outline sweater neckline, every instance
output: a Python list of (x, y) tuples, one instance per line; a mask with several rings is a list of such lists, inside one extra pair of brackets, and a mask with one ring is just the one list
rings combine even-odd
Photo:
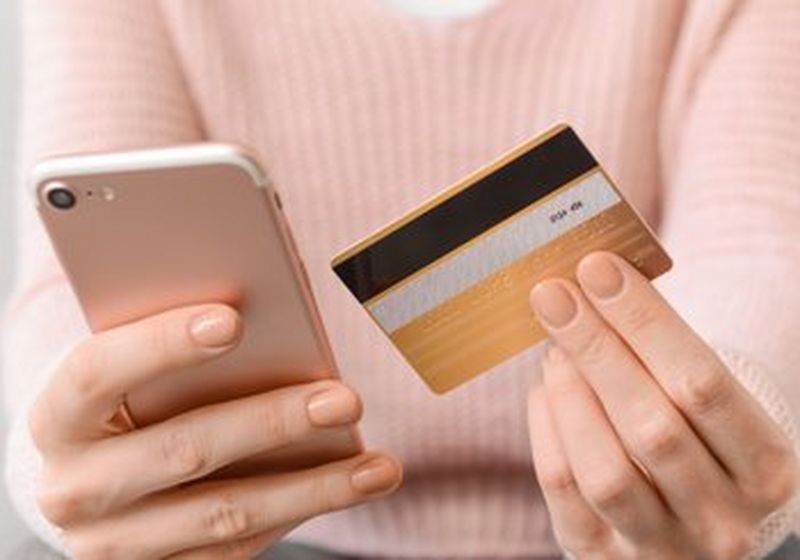
[(475, 18), (487, 13), (501, 1), (499, 0), (378, 0), (395, 13), (427, 21), (443, 23), (468, 20)]
[[(510, 4), (509, 0), (465, 0), (465, 5), (456, 4), (459, 0), (432, 0), (448, 5), (448, 9), (437, 15), (415, 11), (411, 4), (421, 4), (428, 0), (412, 0), (410, 4), (405, 0), (360, 0), (347, 5), (354, 7), (358, 6), (360, 11), (368, 13), (377, 20), (388, 25), (398, 26), (429, 45), (438, 48), (476, 33), (485, 28), (493, 20), (500, 17), (501, 8), (506, 7)], [(466, 4), (470, 4), (471, 10), (466, 9)]]

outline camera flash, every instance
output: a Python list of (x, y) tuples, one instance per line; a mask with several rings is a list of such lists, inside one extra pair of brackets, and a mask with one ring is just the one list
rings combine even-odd
[(115, 198), (115, 194), (114, 190), (110, 187), (102, 187), (101, 190), (102, 197), (104, 200), (109, 202), (114, 200)]

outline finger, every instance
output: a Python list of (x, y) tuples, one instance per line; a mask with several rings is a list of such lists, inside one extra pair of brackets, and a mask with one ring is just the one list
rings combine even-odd
[(562, 547), (575, 554), (596, 550), (613, 541), (613, 532), (607, 523), (601, 519), (589, 505), (579, 490), (576, 479), (570, 467), (554, 424), (544, 386), (537, 386), (530, 391), (528, 405), (528, 420), (534, 467), (541, 489), (549, 510), (555, 534)]
[(685, 523), (692, 528), (708, 526), (721, 510), (739, 511), (732, 482), (669, 399), (616, 334), (607, 326), (574, 283), (563, 280), (548, 280), (537, 285), (532, 292), (532, 302), (540, 321), (581, 372), (599, 399), (628, 454), (646, 468), (671, 510)]
[[(189, 549), (216, 545), (244, 539), (324, 513), (356, 505), (388, 494), (400, 484), (402, 472), (398, 462), (387, 455), (372, 453), (302, 471), (276, 475), (200, 483), (149, 498), (118, 514), (70, 530), (72, 552), (79, 558), (83, 552), (88, 557), (100, 550), (104, 551), (118, 543), (125, 543), (127, 557), (162, 557)], [(157, 536), (152, 532), (158, 527)]]
[(632, 349), (672, 400), (689, 419), (697, 432), (736, 479), (745, 483), (761, 483), (774, 477), (776, 469), (791, 451), (787, 439), (758, 403), (730, 374), (712, 349), (690, 328), (646, 279), (622, 259), (609, 253), (595, 253), (582, 260), (578, 269), (578, 279), (596, 308)]
[(55, 525), (64, 526), (85, 519), (98, 517), (134, 502), (141, 497), (183, 483), (202, 478), (222, 467), (248, 457), (306, 439), (318, 432), (357, 421), (361, 414), (361, 403), (353, 391), (338, 382), (327, 380), (274, 390), (267, 393), (205, 407), (143, 429), (95, 443), (69, 459), (67, 465), (42, 485), (40, 504), (44, 513)]
[(593, 509), (613, 527), (637, 545), (665, 550), (672, 545), (664, 539), (672, 538), (677, 524), (641, 471), (630, 460), (592, 390), (563, 351), (554, 345), (542, 363), (546, 390), (556, 429), (567, 459), (582, 494)]
[(233, 348), (241, 335), (241, 322), (237, 312), (225, 305), (203, 305), (177, 309), (97, 334), (76, 347), (62, 364), (52, 382), (39, 398), (31, 413), (32, 432), (39, 445), (45, 447), (50, 443), (72, 442), (107, 436), (107, 424), (115, 415), (126, 393), (147, 381), (180, 368), (208, 361)]
[(273, 544), (277, 542), (297, 526), (293, 524), (288, 526), (258, 534), (244, 539), (185, 551), (169, 556), (168, 560), (249, 560)]

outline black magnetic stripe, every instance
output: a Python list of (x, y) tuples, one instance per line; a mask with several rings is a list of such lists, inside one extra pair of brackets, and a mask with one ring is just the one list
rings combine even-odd
[(597, 166), (597, 162), (572, 129), (568, 128), (431, 209), (334, 267), (335, 272), (360, 302), (366, 301), (517, 212), (557, 189), (561, 186)]

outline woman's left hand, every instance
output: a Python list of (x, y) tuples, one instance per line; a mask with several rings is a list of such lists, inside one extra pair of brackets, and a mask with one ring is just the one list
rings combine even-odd
[(531, 390), (529, 420), (535, 467), (561, 546), (578, 558), (648, 559), (697, 558), (730, 559), (743, 557), (751, 547), (756, 530), (765, 517), (785, 504), (798, 489), (798, 460), (787, 437), (753, 397), (733, 377), (712, 349), (684, 322), (643, 276), (618, 256), (596, 252), (582, 260), (577, 275), (580, 286), (563, 279), (546, 280), (535, 287), (530, 298), (538, 318), (552, 336), (553, 346), (543, 361), (544, 383)]

